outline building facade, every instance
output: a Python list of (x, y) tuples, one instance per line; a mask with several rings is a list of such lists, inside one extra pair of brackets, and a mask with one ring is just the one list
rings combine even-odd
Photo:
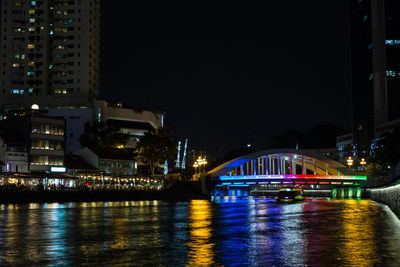
[(72, 153), (77, 151), (82, 148), (79, 140), (80, 136), (84, 133), (86, 123), (91, 123), (93, 120), (93, 109), (85, 107), (78, 107), (76, 108), (52, 108), (48, 110), (49, 116), (54, 117), (63, 117), (66, 123), (65, 140), (65, 150), (66, 154)]
[(26, 145), (15, 140), (8, 140), (4, 138), (0, 138), (0, 161), (3, 162), (3, 172), (20, 173), (25, 173), (29, 172), (28, 151)]
[(92, 98), (97, 94), (99, 87), (99, 69), (100, 21), (99, 0), (2, 0), (0, 4), (1, 12), (0, 36), (1, 40), (0, 55), (0, 111), (19, 108), (29, 108), (36, 103), (42, 109), (53, 107), (87, 106)]
[(163, 127), (164, 119), (164, 114), (161, 112), (157, 112), (135, 109), (120, 103), (110, 103), (103, 100), (95, 100), (93, 105), (95, 120), (99, 122), (107, 122), (120, 127), (122, 132), (130, 135), (129, 141), (126, 145), (127, 148), (134, 148), (139, 140), (140, 136), (143, 136), (147, 132), (152, 131), (156, 132)]
[(371, 156), (374, 148), (373, 145), (377, 136), (377, 126), (387, 123), (388, 121), (400, 118), (400, 105), (398, 99), (400, 96), (400, 24), (400, 17), (397, 12), (400, 7), (400, 2), (395, 0), (353, 0), (350, 2), (351, 8), (351, 47), (352, 109), (352, 140), (353, 150), (356, 155), (363, 156)]
[(65, 141), (65, 122), (64, 118), (48, 117), (47, 113), (36, 111), (30, 112), (13, 112), (13, 114), (8, 114), (7, 118), (1, 121), (1, 131), (4, 138), (6, 140), (10, 137), (17, 140), (27, 148), (30, 172), (45, 172), (50, 171), (51, 167), (59, 167), (64, 165)]
[(131, 176), (136, 173), (137, 165), (132, 155), (117, 149), (110, 149), (106, 150), (97, 148), (91, 148), (85, 147), (80, 150), (74, 153), (84, 160), (87, 163), (102, 171), (105, 176), (114, 177), (118, 177)]
[(51, 167), (64, 166), (65, 142), (65, 121), (63, 118), (47, 117), (40, 117), (32, 116), (30, 122), (31, 129), (30, 138), (31, 142), (30, 151), (30, 165), (29, 167), (30, 171), (50, 171)]

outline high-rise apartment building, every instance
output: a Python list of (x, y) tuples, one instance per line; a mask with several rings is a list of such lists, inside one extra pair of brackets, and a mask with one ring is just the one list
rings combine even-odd
[(29, 108), (34, 104), (39, 105), (40, 109), (46, 109), (52, 107), (80, 107), (90, 105), (92, 98), (98, 93), (99, 84), (100, 9), (98, 0), (0, 0), (0, 7), (0, 104), (0, 111), (11, 109)]
[(400, 1), (396, 0), (351, 0), (351, 55), (352, 89), (352, 111), (353, 129), (352, 134), (354, 150), (357, 155), (367, 155), (371, 153), (376, 135), (377, 126), (387, 123), (389, 120), (400, 119), (400, 101), (398, 100), (400, 96), (400, 16), (397, 11), (400, 7)]

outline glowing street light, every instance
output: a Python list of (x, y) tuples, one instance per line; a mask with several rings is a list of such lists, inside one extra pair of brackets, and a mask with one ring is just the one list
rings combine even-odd
[(347, 164), (350, 168), (353, 164), (353, 160), (350, 156), (347, 160)]
[(360, 164), (361, 164), (363, 168), (365, 168), (366, 162), (364, 158), (362, 158), (360, 162)]
[[(196, 175), (196, 170), (198, 166), (199, 168), (199, 172), (198, 172), (199, 174), (203, 172), (204, 170), (205, 172), (205, 166), (207, 163), (205, 156), (203, 159), (200, 155), (198, 158), (193, 165), (193, 166), (195, 169), (195, 173)], [(200, 167), (203, 166), (203, 169)]]

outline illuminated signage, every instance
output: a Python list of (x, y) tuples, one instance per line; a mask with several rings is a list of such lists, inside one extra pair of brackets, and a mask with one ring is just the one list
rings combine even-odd
[(58, 172), (58, 173), (62, 172), (66, 172), (66, 167), (50, 167), (50, 172)]

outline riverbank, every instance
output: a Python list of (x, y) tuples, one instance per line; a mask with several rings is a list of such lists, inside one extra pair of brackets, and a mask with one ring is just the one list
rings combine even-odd
[(207, 199), (210, 197), (199, 194), (191, 193), (186, 193), (176, 194), (175, 192), (165, 191), (60, 191), (62, 192), (55, 191), (33, 192), (0, 192), (0, 203), (24, 203), (31, 202), (40, 203), (63, 202), (86, 202), (109, 201), (119, 201), (142, 200), (167, 200), (182, 201), (194, 199)]
[(90, 190), (62, 191), (30, 191), (10, 192), (6, 191), (0, 192), (0, 203), (26, 203), (30, 202), (37, 203), (66, 202), (87, 202), (110, 201), (122, 201), (145, 200), (160, 200), (183, 201), (187, 201), (193, 199), (209, 199), (209, 195), (203, 195), (197, 190), (197, 186), (189, 182), (180, 182), (165, 190), (131, 190), (127, 191), (121, 190)]

